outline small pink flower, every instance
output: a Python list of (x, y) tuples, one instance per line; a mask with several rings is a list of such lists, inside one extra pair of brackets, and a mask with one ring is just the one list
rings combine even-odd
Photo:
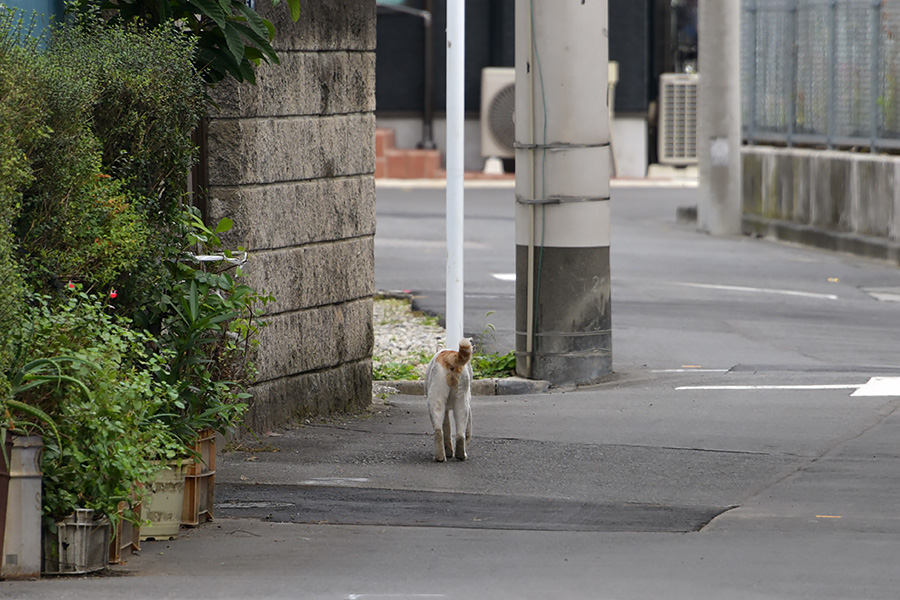
[(117, 296), (117, 291), (116, 289), (112, 289), (109, 294), (109, 296), (111, 299), (115, 299)]
[(67, 287), (69, 288), (67, 289), (73, 290), (77, 287), (76, 286), (72, 281), (69, 281)]

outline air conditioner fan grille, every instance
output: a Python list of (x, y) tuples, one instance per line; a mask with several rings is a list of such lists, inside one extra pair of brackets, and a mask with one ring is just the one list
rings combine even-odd
[(515, 134), (514, 112), (515, 108), (515, 84), (509, 84), (499, 89), (491, 99), (488, 109), (488, 128), (493, 139), (496, 143), (510, 153), (514, 152)]

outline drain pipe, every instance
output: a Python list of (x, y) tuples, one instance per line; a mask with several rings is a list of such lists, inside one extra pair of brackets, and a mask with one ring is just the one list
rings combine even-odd
[(400, 5), (385, 5), (378, 2), (377, 7), (381, 9), (398, 13), (406, 14), (420, 18), (423, 22), (424, 45), (423, 52), (423, 122), (422, 139), (416, 146), (421, 149), (433, 150), (437, 148), (433, 138), (433, 56), (434, 52), (433, 43), (433, 0), (426, 0), (426, 9), (422, 10)]

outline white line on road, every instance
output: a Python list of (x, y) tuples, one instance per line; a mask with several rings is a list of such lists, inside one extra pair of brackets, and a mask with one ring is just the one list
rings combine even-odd
[(837, 295), (831, 294), (816, 293), (791, 290), (784, 290), (763, 288), (710, 284), (683, 282), (673, 282), (677, 285), (706, 289), (710, 289), (726, 291), (768, 294), (802, 297), (820, 299), (835, 300), (839, 299)]
[(679, 391), (688, 390), (703, 390), (734, 391), (757, 390), (827, 390), (850, 389), (860, 389), (865, 384), (822, 384), (818, 385), (716, 385), (694, 386), (682, 386), (674, 388)]
[(874, 377), (852, 394), (852, 396), (900, 396), (900, 377)]
[(889, 396), (900, 396), (900, 377), (873, 377), (863, 384), (823, 384), (801, 385), (717, 385), (683, 386), (675, 387), (676, 391), (752, 391), (759, 390), (763, 391), (770, 390), (841, 390), (851, 389), (855, 390), (850, 396), (884, 397)]
[(657, 373), (726, 373), (731, 369), (716, 369), (694, 368), (677, 368), (675, 369), (663, 369), (653, 370), (650, 372)]
[(314, 486), (351, 486), (358, 483), (365, 483), (369, 482), (369, 478), (353, 478), (331, 477), (324, 477), (322, 478), (318, 478), (306, 480), (300, 482), (301, 485)]

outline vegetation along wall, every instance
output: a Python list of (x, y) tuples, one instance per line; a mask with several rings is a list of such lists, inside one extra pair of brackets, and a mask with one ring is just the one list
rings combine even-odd
[(375, 229), (374, 144), (376, 4), (370, 0), (303, 0), (299, 22), (292, 22), (286, 6), (260, 2), (256, 10), (276, 26), (275, 47), (282, 64), (259, 66), (256, 86), (225, 80), (213, 89), (213, 99), (220, 109), (211, 108), (208, 129), (209, 220), (231, 217), (236, 225), (226, 239), (227, 245), (247, 247), (250, 259), (243, 269), (253, 288), (273, 293), (277, 300), (267, 307), (267, 326), (262, 332), (256, 361), (259, 372), (253, 391), (255, 399), (245, 424), (254, 431), (265, 431), (298, 417), (353, 410), (371, 402), (372, 311), (374, 287), (374, 235)]

